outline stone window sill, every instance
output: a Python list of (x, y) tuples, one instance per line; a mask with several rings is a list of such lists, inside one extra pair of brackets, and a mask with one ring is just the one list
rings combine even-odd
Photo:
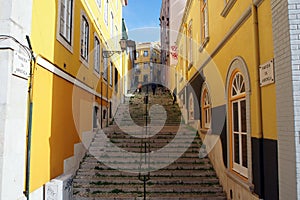
[(209, 37), (206, 37), (201, 45), (199, 49), (199, 52), (202, 52), (206, 46), (209, 41)]
[(222, 12), (221, 11), (221, 16), (224, 17), (226, 17), (233, 6), (235, 4), (236, 0), (229, 0), (225, 6)]
[(247, 181), (242, 179), (237, 175), (233, 172), (228, 169), (226, 171), (227, 176), (233, 180), (235, 182), (251, 192), (254, 192), (254, 185), (251, 183), (247, 182)]

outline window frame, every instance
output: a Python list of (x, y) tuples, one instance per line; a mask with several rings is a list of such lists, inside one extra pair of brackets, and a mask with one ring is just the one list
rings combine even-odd
[(149, 55), (149, 54), (148, 50), (144, 50), (143, 53), (143, 57), (148, 57)]
[[(243, 178), (248, 179), (249, 164), (248, 161), (248, 145), (247, 138), (248, 136), (247, 118), (246, 114), (247, 110), (247, 101), (245, 77), (239, 70), (235, 70), (232, 74), (230, 80), (230, 87), (228, 91), (229, 103), (229, 125), (230, 133), (229, 131), (230, 153), (230, 169), (237, 174)], [(242, 114), (241, 106), (241, 102), (245, 102), (245, 119), (244, 117), (246, 127), (245, 131), (240, 130), (242, 127), (242, 119), (241, 112)], [(234, 85), (237, 76), (244, 78), (242, 84), (245, 89), (241, 89)], [(235, 157), (236, 153), (235, 146), (235, 138), (236, 134), (238, 137), (238, 147), (239, 163), (235, 162)], [(237, 104), (238, 108), (237, 113), (238, 121), (237, 126), (239, 130), (235, 130), (235, 122), (234, 120), (235, 116), (234, 108), (234, 104)], [(243, 135), (246, 136), (246, 149), (243, 149), (242, 139)], [(243, 166), (243, 155), (246, 151), (246, 162), (247, 167)], [(233, 94), (233, 91), (236, 87), (236, 94)]]
[[(73, 53), (74, 29), (74, 12), (75, 2), (74, 0), (60, 0), (58, 3), (58, 7), (57, 24), (57, 30), (56, 39), (68, 50), (72, 53)], [(70, 12), (71, 10), (70, 17), (70, 28), (69, 39), (64, 36), (65, 35), (61, 33), (61, 22), (62, 2), (65, 1), (63, 2), (70, 1), (71, 1), (71, 7)]]
[(109, 6), (109, 1), (108, 0), (104, 0), (104, 21), (106, 25), (107, 27), (108, 25), (108, 20)]
[(95, 0), (98, 7), (101, 12), (102, 0)]
[[(108, 58), (103, 57), (103, 76), (102, 77), (105, 82), (109, 81), (108, 80)], [(102, 52), (106, 50), (104, 49), (102, 49)]]
[[(87, 17), (85, 13), (82, 10), (81, 19), (80, 36), (80, 59), (83, 64), (85, 64), (86, 67), (88, 67), (89, 57), (90, 35), (90, 31), (89, 22)], [(83, 43), (86, 43), (86, 46), (85, 44), (83, 48)]]
[(109, 84), (112, 88), (113, 84), (113, 70), (114, 66), (112, 62), (110, 62), (109, 76)]
[(210, 96), (208, 88), (206, 84), (204, 84), (202, 88), (201, 99), (201, 125), (202, 129), (207, 130), (211, 128), (211, 121), (212, 117), (211, 112), (212, 105)]
[[(94, 38), (94, 72), (98, 77), (100, 76), (101, 66), (101, 43), (99, 38), (95, 33)], [(95, 67), (98, 66), (97, 68)], [(97, 55), (99, 56), (96, 56)]]
[(204, 48), (207, 44), (209, 40), (209, 21), (208, 16), (209, 18), (208, 9), (208, 0), (200, 0), (200, 18), (201, 16), (200, 23), (200, 34), (201, 44), (199, 50), (201, 52), (202, 52)]

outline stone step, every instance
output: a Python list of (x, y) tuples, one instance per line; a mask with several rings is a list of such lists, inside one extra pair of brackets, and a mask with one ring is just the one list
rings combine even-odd
[[(145, 175), (149, 175), (149, 179), (146, 183), (146, 199), (187, 200), (226, 200), (226, 195), (220, 185), (217, 176), (208, 158), (199, 158), (199, 153), (202, 143), (199, 137), (193, 129), (181, 123), (181, 112), (177, 104), (173, 105), (172, 99), (170, 94), (163, 95), (149, 95), (148, 111), (152, 105), (157, 104), (164, 106), (165, 111), (160, 108), (152, 107), (153, 113), (151, 122), (149, 115), (147, 123), (149, 125), (147, 128), (148, 133), (152, 133), (151, 130), (159, 130), (159, 132), (146, 139), (142, 138), (146, 132), (146, 128), (144, 126), (146, 122), (145, 107), (143, 100), (144, 96), (140, 95), (127, 99), (129, 105), (120, 105), (114, 120), (120, 122), (122, 126), (120, 127), (115, 123), (96, 134), (86, 155), (80, 165), (80, 169), (76, 173), (73, 183), (73, 200), (99, 200), (103, 199), (107, 200), (114, 199), (133, 200), (144, 199), (144, 190), (143, 183), (139, 178), (139, 170), (145, 170)], [(160, 116), (167, 114), (167, 119), (160, 119)], [(104, 139), (110, 139), (110, 143), (106, 143)], [(111, 168), (111, 166), (121, 169), (118, 170)], [(177, 135), (180, 127), (181, 134)], [(124, 127), (128, 133), (123, 132)], [(148, 164), (148, 158), (143, 156), (150, 156)], [(140, 152), (150, 152), (146, 154)], [(158, 129), (158, 126), (164, 126)], [(147, 142), (145, 151), (145, 142)], [(140, 136), (137, 131), (141, 132)], [(106, 133), (106, 137), (102, 136)]]
[[(193, 179), (189, 177), (152, 177), (150, 172), (150, 179), (147, 183), (147, 185), (162, 185), (160, 186), (167, 185), (177, 185), (181, 184), (188, 185), (210, 185), (214, 184), (218, 185), (220, 183), (219, 182), (218, 178), (214, 177), (200, 177)], [(141, 182), (139, 179), (138, 174), (135, 176), (129, 176), (125, 178), (127, 179), (117, 179), (114, 177), (106, 177), (104, 180), (103, 177), (92, 177), (89, 179), (84, 178), (86, 177), (78, 177), (72, 180), (77, 184), (80, 184), (85, 185), (89, 184), (94, 185), (108, 185), (113, 184), (111, 185), (122, 184), (141, 184)]]
[[(161, 169), (163, 170), (155, 171), (151, 172), (151, 177), (187, 177), (191, 178), (204, 177), (216, 177), (216, 175), (215, 171), (211, 170), (200, 171), (198, 170), (175, 170)], [(111, 176), (116, 177), (120, 177), (122, 178), (136, 176), (139, 174), (137, 173), (132, 173), (121, 171), (110, 169), (105, 170), (101, 170), (89, 169), (90, 170), (84, 169), (79, 169), (77, 172), (77, 176), (82, 176), (89, 177), (93, 176), (102, 177), (107, 177)]]

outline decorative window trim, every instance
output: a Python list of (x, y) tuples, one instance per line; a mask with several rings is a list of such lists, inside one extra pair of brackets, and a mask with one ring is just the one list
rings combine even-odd
[[(88, 68), (89, 66), (89, 55), (90, 39), (90, 27), (89, 20), (87, 16), (83, 10), (81, 10), (81, 11), (80, 32), (79, 49), (80, 53), (79, 51), (79, 58), (83, 65)], [(81, 53), (81, 48), (82, 32), (83, 20), (86, 20), (88, 27), (88, 33), (87, 50), (87, 58), (84, 58)]]
[(73, 0), (72, 3), (72, 12), (71, 19), (70, 42), (67, 41), (65, 37), (63, 37), (60, 33), (60, 25), (61, 7), (61, 1), (63, 0), (59, 0), (58, 4), (58, 8), (57, 25), (57, 30), (56, 37), (57, 41), (59, 41), (66, 49), (72, 53), (73, 53), (74, 35), (74, 13), (75, 1)]
[[(95, 32), (94, 34), (94, 65), (93, 69), (94, 69), (93, 71), (95, 75), (99, 78), (100, 78), (101, 66), (101, 42), (97, 34)], [(96, 63), (95, 57), (96, 49), (96, 39), (99, 43), (99, 56), (98, 54), (99, 58), (99, 71), (98, 73), (95, 67)]]
[(246, 114), (247, 136), (247, 156), (248, 174), (247, 178), (246, 178), (232, 170), (232, 153), (230, 149), (231, 147), (229, 144), (227, 153), (228, 163), (227, 167), (230, 172), (234, 174), (242, 180), (248, 183), (249, 184), (251, 184), (253, 179), (252, 176), (252, 158), (251, 151), (252, 153), (251, 142), (251, 121), (250, 123), (251, 118), (250, 99), (251, 93), (250, 82), (250, 78), (247, 66), (244, 60), (240, 57), (236, 57), (231, 63), (226, 77), (226, 93), (225, 93), (227, 101), (226, 105), (227, 115), (227, 132), (229, 133), (227, 137), (227, 143), (230, 144), (231, 128), (232, 124), (231, 117), (231, 108), (230, 104), (231, 104), (230, 98), (231, 86), (231, 80), (234, 75), (237, 71), (241, 73), (243, 75), (245, 83), (246, 103)]
[(225, 0), (224, 0), (225, 4), (225, 6), (222, 12), (221, 11), (221, 16), (224, 17), (226, 17), (231, 9), (232, 9), (233, 6), (236, 2), (236, 0), (228, 0), (228, 2)]
[[(211, 113), (212, 104), (209, 89), (207, 83), (205, 82), (202, 87), (201, 94), (201, 128), (202, 132), (206, 133), (210, 128), (211, 130), (212, 116), (212, 111)], [(206, 100), (204, 95), (207, 95), (209, 103), (208, 105), (205, 105), (205, 100)], [(208, 124), (205, 123), (207, 118), (204, 116), (209, 116), (209, 120)], [(206, 112), (207, 110), (207, 114)]]

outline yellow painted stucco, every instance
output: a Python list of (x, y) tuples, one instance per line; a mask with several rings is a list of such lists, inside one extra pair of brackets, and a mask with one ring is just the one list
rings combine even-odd
[[(271, 17), (270, 0), (264, 0), (257, 9), (258, 27), (258, 35), (256, 36), (256, 11), (251, 0), (237, 1), (225, 17), (221, 16), (223, 9), (226, 6), (218, 1), (208, 1), (209, 40), (201, 53), (199, 50), (202, 44), (201, 38), (200, 9), (200, 1), (191, 0), (187, 2), (187, 5), (177, 41), (179, 56), (178, 63), (176, 67), (177, 73), (185, 79), (191, 80), (197, 71), (203, 71), (207, 84), (210, 89), (210, 94), (213, 108), (227, 103), (226, 94), (225, 95), (227, 73), (231, 63), (235, 58), (239, 57), (244, 60), (248, 70), (250, 79), (250, 96), (251, 136), (258, 138), (277, 139), (276, 122), (276, 96), (274, 84), (260, 88), (259, 85), (259, 65), (273, 59), (272, 24)], [(238, 21), (250, 8), (250, 15), (230, 36), (224, 43), (223, 41), (230, 31), (237, 23)], [(189, 60), (189, 27), (192, 26), (193, 53), (193, 59), (191, 63)], [(184, 87), (185, 83), (178, 78), (179, 91)], [(260, 116), (263, 124), (263, 129), (260, 131)], [(258, 37), (259, 42), (259, 46), (256, 46), (256, 37)], [(202, 64), (209, 59), (212, 59), (205, 65)], [(262, 107), (260, 111), (260, 105), (257, 104), (261, 101)], [(257, 56), (260, 59), (256, 61)]]
[[(115, 51), (120, 49), (117, 41), (121, 38), (122, 28), (122, 5), (121, 0), (115, 1), (109, 1), (108, 24), (106, 25), (104, 21), (104, 1), (102, 1), (102, 5), (100, 9), (94, 0), (74, 0), (71, 50), (62, 44), (58, 39), (59, 0), (51, 1), (44, 1), (34, 0), (32, 14), (32, 27), (30, 37), (33, 50), (37, 57), (49, 63), (44, 66), (35, 63), (32, 92), (33, 94), (33, 114), (31, 154), (30, 183), (30, 190), (33, 191), (39, 188), (52, 179), (64, 173), (64, 161), (74, 155), (74, 145), (81, 142), (82, 134), (93, 130), (93, 109), (94, 105), (106, 107), (108, 105), (107, 98), (110, 99), (113, 95), (118, 95), (114, 89), (115, 78), (120, 79), (123, 74), (121, 55), (115, 54), (108, 59), (108, 81), (102, 81), (101, 76), (94, 71), (94, 36), (98, 38), (101, 44), (100, 72), (104, 72), (104, 67), (102, 53), (103, 49)], [(89, 44), (88, 49), (89, 55), (87, 63), (83, 63), (80, 58), (80, 44), (81, 16), (83, 15), (87, 18), (89, 25)], [(114, 32), (115, 36), (111, 37), (111, 12), (114, 12), (114, 24), (117, 28)], [(110, 62), (113, 62), (113, 76), (112, 85), (110, 85)], [(74, 81), (84, 85), (84, 89), (74, 85)], [(119, 74), (115, 77), (115, 67)], [(54, 74), (53, 71), (62, 73)], [(52, 70), (46, 70), (47, 66)], [(98, 94), (97, 98), (93, 93)], [(118, 92), (123, 91), (119, 89)]]

